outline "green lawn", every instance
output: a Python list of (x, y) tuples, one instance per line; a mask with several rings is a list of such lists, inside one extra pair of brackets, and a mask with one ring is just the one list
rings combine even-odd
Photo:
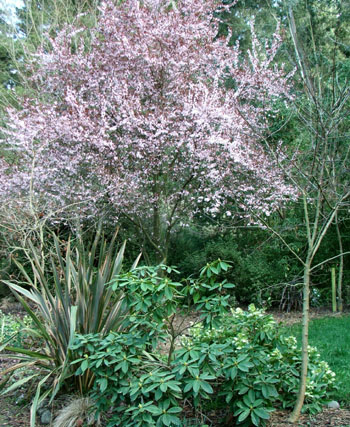
[[(338, 389), (329, 397), (340, 402), (342, 407), (350, 407), (350, 315), (339, 317), (326, 317), (319, 319), (312, 320), (310, 323), (309, 334), (309, 342), (311, 346), (316, 346), (323, 360), (327, 361), (330, 367), (336, 374)], [(301, 340), (301, 325), (297, 324), (287, 328), (289, 332), (296, 336), (300, 344)]]

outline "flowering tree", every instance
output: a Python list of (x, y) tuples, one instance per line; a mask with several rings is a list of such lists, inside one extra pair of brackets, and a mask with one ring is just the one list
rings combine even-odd
[(265, 114), (274, 97), (288, 96), (288, 86), (283, 70), (271, 66), (279, 44), (278, 34), (270, 46), (261, 47), (255, 37), (247, 61), (240, 60), (239, 46), (227, 47), (227, 39), (216, 39), (215, 1), (179, 0), (176, 5), (164, 5), (160, 2), (129, 0), (117, 6), (111, 1), (102, 4), (97, 26), (93, 29), (67, 27), (51, 40), (52, 50), (38, 52), (34, 62), (32, 85), (41, 88), (41, 97), (23, 99), (21, 111), (9, 111), (8, 148), (16, 151), (16, 166), (2, 163), (2, 196), (29, 194), (31, 205), (38, 205), (45, 216), (71, 205), (78, 214), (95, 215), (107, 202), (117, 214), (122, 214), (139, 227), (147, 240), (156, 250), (160, 258), (166, 258), (170, 234), (176, 225), (188, 221), (201, 204), (212, 213), (216, 213), (228, 198), (234, 199), (243, 210), (247, 207), (269, 213), (293, 193), (274, 162), (267, 157), (251, 129), (267, 127)]

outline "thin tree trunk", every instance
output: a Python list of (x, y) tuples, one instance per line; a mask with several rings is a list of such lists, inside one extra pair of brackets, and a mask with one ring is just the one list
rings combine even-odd
[(300, 381), (298, 396), (292, 413), (289, 419), (290, 422), (295, 423), (299, 417), (301, 412), (305, 397), (307, 377), (308, 363), (308, 340), (309, 318), (309, 308), (310, 286), (311, 255), (309, 255), (306, 262), (304, 266), (303, 287), (303, 310), (302, 333), (302, 361)]
[(157, 204), (153, 209), (153, 234), (152, 238), (158, 250), (157, 253), (157, 262), (159, 263), (166, 264), (167, 260), (168, 250), (168, 243), (166, 238), (164, 235), (163, 231), (161, 213), (160, 209)]
[(339, 226), (338, 219), (338, 215), (336, 214), (335, 218), (335, 222), (338, 241), (340, 257), (339, 269), (338, 273), (337, 294), (337, 303), (338, 311), (341, 312), (343, 311), (343, 303), (342, 292), (343, 278), (344, 260), (342, 239)]
[(160, 241), (160, 215), (159, 208), (157, 204), (155, 204), (155, 205), (153, 208), (153, 239), (157, 246), (159, 247)]
[[(153, 210), (153, 228), (152, 239), (154, 244), (157, 248), (157, 262), (165, 264), (167, 260), (167, 247), (166, 236), (164, 236), (164, 224), (162, 224), (161, 207), (162, 205), (160, 197), (154, 205)], [(153, 190), (155, 196), (159, 196), (160, 190), (159, 184), (156, 177)]]

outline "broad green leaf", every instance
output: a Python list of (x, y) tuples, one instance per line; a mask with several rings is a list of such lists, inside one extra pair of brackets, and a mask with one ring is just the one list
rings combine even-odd
[(106, 378), (102, 378), (100, 381), (99, 386), (100, 384), (100, 390), (102, 393), (107, 389), (108, 383), (108, 379)]
[(219, 264), (221, 268), (225, 271), (227, 271), (229, 267), (230, 266), (226, 263), (222, 261), (221, 260)]
[(251, 412), (250, 417), (251, 415), (251, 419), (254, 425), (258, 427), (260, 424), (260, 418), (253, 412)]
[(226, 395), (225, 401), (226, 399), (226, 403), (228, 403), (232, 400), (233, 396), (233, 394), (234, 393), (230, 392)]
[(172, 421), (172, 417), (167, 414), (164, 414), (161, 418), (161, 419), (164, 424), (164, 425), (169, 426), (171, 425)]
[(248, 397), (250, 401), (250, 402), (254, 403), (253, 402), (255, 403), (256, 402), (255, 399), (255, 394), (254, 390), (250, 389), (248, 393)]
[(210, 267), (211, 272), (212, 272), (217, 275), (219, 274), (219, 270), (216, 268), (212, 266), (213, 267)]
[(210, 394), (214, 393), (213, 392), (213, 389), (211, 385), (207, 382), (205, 381), (201, 381), (201, 388), (206, 392)]
[(233, 381), (236, 378), (237, 374), (238, 371), (236, 367), (233, 367), (230, 371), (230, 376)]
[(147, 411), (153, 414), (154, 415), (160, 415), (162, 412), (162, 410), (154, 405), (150, 405), (145, 408), (146, 410)]
[(250, 414), (250, 409), (247, 409), (243, 411), (238, 418), (238, 422), (243, 422)]
[(173, 414), (182, 412), (184, 410), (180, 407), (174, 407), (170, 408), (166, 411), (169, 413)]
[(185, 387), (184, 389), (184, 393), (186, 393), (192, 389), (193, 387), (193, 381), (189, 382), (188, 382)]
[(80, 367), (83, 373), (88, 369), (89, 365), (89, 362), (86, 358), (82, 363)]
[(181, 393), (181, 389), (177, 384), (170, 381), (170, 382), (167, 383), (169, 388), (174, 391), (180, 393)]
[(227, 289), (232, 289), (236, 287), (235, 284), (231, 283), (225, 283), (223, 287)]
[(195, 393), (199, 393), (198, 392), (201, 386), (201, 381), (199, 380), (194, 380), (193, 383), (193, 389)]
[(253, 411), (257, 416), (263, 419), (269, 419), (270, 417), (270, 415), (265, 409), (261, 408), (254, 408)]

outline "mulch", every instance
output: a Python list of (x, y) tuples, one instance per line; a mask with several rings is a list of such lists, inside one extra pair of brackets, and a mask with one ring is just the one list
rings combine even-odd
[[(302, 313), (298, 311), (284, 312), (276, 311), (266, 312), (272, 314), (274, 318), (278, 323), (282, 323), (285, 325), (291, 325), (295, 323), (301, 323), (302, 319)], [(309, 318), (310, 320), (327, 317), (340, 317), (345, 316), (350, 314), (349, 307), (341, 313), (338, 312), (334, 313), (330, 310), (325, 308), (312, 308), (309, 313)]]
[[(292, 424), (288, 422), (289, 412), (278, 410), (272, 413), (269, 421), (267, 427), (293, 427), (297, 426), (318, 427), (350, 427), (350, 410), (346, 409), (331, 409), (325, 408), (322, 412), (314, 416), (302, 415), (296, 424)], [(30, 403), (23, 404), (23, 400), (29, 399), (29, 396), (25, 396), (24, 391), (15, 392), (8, 396), (0, 396), (0, 427), (29, 427), (30, 423)], [(212, 412), (207, 423), (213, 427), (230, 427), (235, 425), (233, 421), (222, 422), (223, 414)], [(0, 357), (0, 372), (14, 362)], [(211, 425), (208, 421), (211, 420)]]
[(302, 415), (296, 425), (288, 422), (289, 413), (285, 411), (277, 411), (273, 413), (271, 419), (268, 424), (268, 427), (288, 427), (295, 426), (322, 427), (332, 426), (333, 427), (350, 427), (350, 411), (346, 409), (331, 409), (325, 408), (322, 412), (314, 416)]

